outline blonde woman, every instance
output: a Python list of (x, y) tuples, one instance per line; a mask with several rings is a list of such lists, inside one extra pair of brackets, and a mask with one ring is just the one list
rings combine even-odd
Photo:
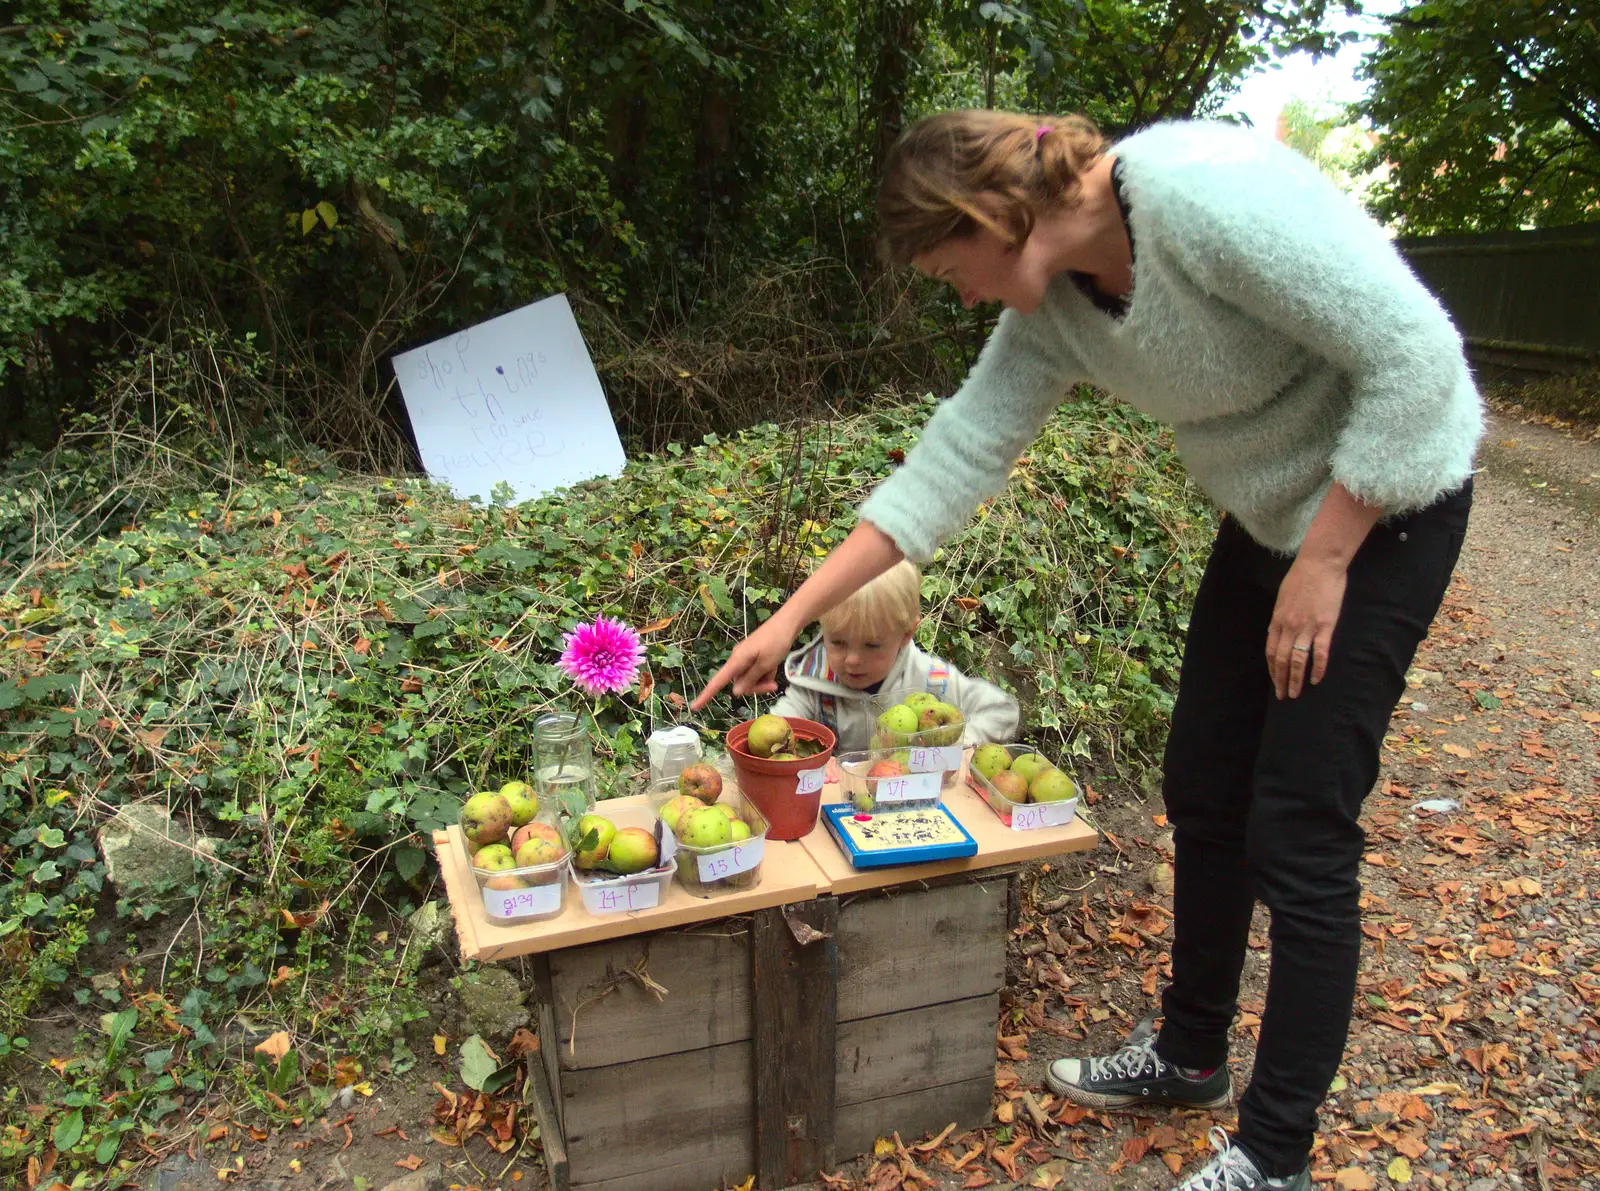
[(1111, 1054), (1051, 1064), (1050, 1088), (1085, 1105), (1222, 1105), (1232, 1097), (1226, 1046), (1254, 901), (1271, 909), (1271, 972), (1252, 1079), (1241, 1100), (1237, 1138), (1215, 1133), (1216, 1156), (1182, 1184), (1184, 1191), (1306, 1190), (1317, 1108), (1337, 1069), (1345, 1043), (1360, 953), (1360, 808), (1377, 775), (1380, 745), (1413, 655), (1441, 601), (1465, 535), (1482, 410), (1454, 328), (1378, 228), (1300, 156), (1250, 131), (1203, 122), (1164, 123), (1108, 145), (1088, 120), (962, 110), (920, 120), (892, 150), (878, 209), (887, 255), (955, 287), (968, 305), (995, 301), (1006, 307), (969, 378), (937, 412), (904, 464), (865, 501), (858, 527), (776, 615), (738, 646), (696, 703), (729, 684), (741, 695), (767, 690), (798, 628), (904, 557), (922, 563), (994, 492), (1072, 384), (1087, 381), (1171, 426), (1190, 474), (1224, 513), (1193, 611), (1164, 766), (1164, 795), (1176, 842), (1175, 936), (1160, 1033), (1143, 1025)]

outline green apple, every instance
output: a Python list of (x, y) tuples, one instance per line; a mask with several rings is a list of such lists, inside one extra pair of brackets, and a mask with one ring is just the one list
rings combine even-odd
[(965, 722), (963, 714), (955, 707), (947, 703), (935, 702), (932, 706), (924, 708), (919, 717), (919, 724), (925, 743), (936, 747), (956, 744), (960, 741), (962, 728)]
[(1011, 769), (1011, 758), (1009, 752), (1002, 744), (988, 744), (975, 749), (972, 761), (972, 767), (985, 778), (992, 780), (998, 772)]
[(646, 830), (636, 827), (628, 827), (617, 831), (610, 844), (608, 858), (611, 867), (619, 874), (629, 875), (647, 870), (657, 864), (658, 850), (654, 836)]
[(1001, 770), (989, 779), (991, 786), (1006, 799), (1014, 803), (1022, 803), (1028, 801), (1029, 783), (1013, 770)]
[(502, 786), (499, 793), (511, 807), (514, 827), (520, 827), (530, 822), (537, 815), (539, 804), (536, 793), (530, 785), (522, 781), (511, 781)]
[(513, 811), (508, 801), (497, 792), (483, 792), (472, 795), (463, 806), (460, 816), (460, 825), (464, 837), (474, 850), (489, 844), (505, 841), (513, 827)]
[(686, 846), (703, 849), (727, 844), (731, 839), (731, 824), (728, 818), (715, 807), (705, 807), (684, 815), (679, 823), (678, 838)]
[(938, 698), (930, 692), (923, 691), (910, 693), (902, 700), (903, 704), (910, 707), (919, 714), (928, 707), (935, 705), (939, 702)]
[[(573, 862), (581, 869), (591, 869), (606, 859), (610, 845), (616, 834), (616, 827), (609, 819), (597, 814), (586, 814), (577, 821), (576, 829), (579, 848)], [(591, 848), (584, 848), (583, 844), (592, 831), (596, 837), (596, 841)]]
[(1029, 785), (1029, 795), (1035, 803), (1047, 803), (1064, 801), (1076, 796), (1077, 791), (1071, 779), (1058, 769), (1052, 768), (1044, 771), (1035, 776)]
[(517, 867), (514, 857), (509, 847), (503, 843), (494, 843), (483, 846), (473, 857), (473, 866), (478, 869), (491, 872), (508, 870)]
[(657, 815), (670, 831), (676, 832), (679, 823), (683, 815), (706, 806), (699, 798), (686, 794), (679, 794), (663, 805)]
[(792, 728), (784, 717), (766, 713), (751, 723), (747, 739), (748, 751), (755, 756), (770, 759), (774, 754), (792, 751), (794, 740)]
[(1035, 776), (1044, 770), (1053, 767), (1041, 756), (1034, 753), (1026, 753), (1013, 759), (1009, 769), (1020, 776), (1030, 784)]
[(879, 715), (877, 721), (880, 728), (892, 737), (902, 737), (909, 736), (917, 732), (919, 727), (919, 714), (913, 709), (903, 704), (897, 704)]
[(751, 828), (742, 820), (735, 820), (730, 825), (730, 842), (739, 842), (751, 838)]
[(536, 835), (526, 839), (515, 852), (516, 868), (526, 868), (550, 864), (561, 860), (566, 850), (550, 839)]

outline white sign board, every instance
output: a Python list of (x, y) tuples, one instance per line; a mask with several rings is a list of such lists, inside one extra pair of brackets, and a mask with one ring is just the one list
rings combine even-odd
[(556, 295), (437, 341), (396, 355), (392, 360), (426, 471), (461, 496), (488, 500), (497, 482), (509, 484), (519, 502), (598, 476), (620, 474), (626, 459), (598, 378), (565, 295)]

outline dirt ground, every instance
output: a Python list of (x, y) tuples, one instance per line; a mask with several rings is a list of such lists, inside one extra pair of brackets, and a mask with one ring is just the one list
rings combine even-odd
[[(1486, 438), (1470, 535), (1444, 608), (1410, 675), (1410, 687), (1385, 742), (1383, 774), (1364, 811), (1370, 844), (1364, 867), (1367, 946), (1347, 1057), (1326, 1106), (1313, 1169), (1317, 1183), (1346, 1191), (1393, 1187), (1480, 1191), (1519, 1187), (1548, 1191), (1600, 1186), (1600, 913), (1594, 815), (1600, 780), (1600, 443), (1501, 412)], [(830, 1189), (1059, 1187), (1087, 1191), (1159, 1191), (1208, 1157), (1207, 1131), (1234, 1113), (1086, 1113), (1050, 1100), (1042, 1082), (1048, 1061), (1065, 1054), (1103, 1053), (1155, 1007), (1171, 929), (1165, 883), (1171, 842), (1157, 800), (1108, 785), (1092, 810), (1107, 839), (1097, 852), (1038, 867), (1027, 878), (1031, 898), (1010, 953), (1010, 981), (997, 1034), (996, 1120), (987, 1128), (918, 1147), (918, 1138), (825, 1174)], [(239, 1130), (148, 1175), (150, 1191), (195, 1191), (226, 1182), (258, 1191), (380, 1190), (419, 1164), (406, 1189), (543, 1187), (536, 1142), (502, 1156), (477, 1139), (462, 1150), (430, 1140), (441, 1083), (462, 1090), (452, 1066), (428, 1053), (406, 1078), (380, 1082), (373, 1095), (258, 1143)], [(1267, 972), (1265, 922), (1257, 918), (1231, 1062), (1238, 1088), (1248, 1079)], [(453, 1013), (442, 967), (437, 995), (441, 1023)]]

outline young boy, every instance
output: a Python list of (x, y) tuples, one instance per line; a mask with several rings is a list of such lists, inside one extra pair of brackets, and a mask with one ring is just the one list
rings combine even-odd
[(1018, 701), (1001, 689), (985, 681), (965, 676), (953, 667), (919, 649), (912, 641), (920, 616), (920, 572), (908, 561), (900, 562), (821, 618), (821, 637), (790, 654), (784, 666), (788, 687), (770, 711), (823, 723), (836, 733), (839, 752), (867, 749), (876, 727), (875, 697), (880, 691), (900, 695), (923, 689), (962, 710), (966, 717), (962, 745), (1011, 741), (1019, 725)]

